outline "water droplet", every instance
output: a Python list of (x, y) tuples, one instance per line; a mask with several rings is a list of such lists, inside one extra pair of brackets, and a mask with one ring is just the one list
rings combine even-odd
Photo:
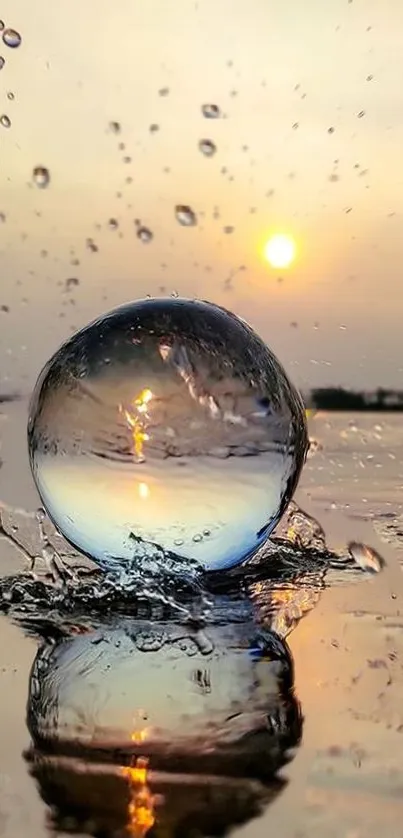
[(212, 140), (206, 139), (201, 139), (198, 144), (199, 149), (203, 154), (203, 155), (207, 157), (213, 157), (217, 150), (216, 146)]
[(87, 238), (86, 241), (86, 246), (88, 250), (93, 253), (97, 253), (99, 249), (98, 247), (92, 238)]
[(15, 98), (15, 96), (13, 92), (12, 91), (8, 91), (7, 94), (7, 98), (11, 101), (13, 101)]
[(117, 230), (119, 225), (117, 219), (115, 218), (110, 218), (108, 221), (108, 226), (110, 230), (115, 231)]
[(224, 234), (232, 234), (234, 231), (234, 226), (230, 225), (226, 225), (223, 229)]
[(158, 92), (158, 95), (162, 97), (165, 97), (169, 95), (170, 89), (167, 87), (162, 87), (164, 88), (160, 88)]
[(44, 507), (39, 507), (36, 511), (35, 516), (38, 523), (42, 523), (45, 521), (46, 517), (46, 511), (42, 508)]
[(159, 131), (160, 130), (160, 126), (156, 123), (152, 123), (151, 125), (150, 123), (149, 129), (150, 133), (155, 133)]
[(65, 290), (68, 291), (75, 287), (79, 286), (79, 279), (75, 277), (71, 277), (65, 280)]
[(4, 67), (5, 61), (4, 57), (2, 56), (0, 56), (0, 70)]
[[(45, 509), (62, 534), (74, 545), (104, 568), (132, 568), (147, 560), (150, 574), (163, 558), (165, 564), (177, 557), (180, 568), (193, 558), (207, 569), (231, 567), (256, 552), (272, 531), (294, 491), (308, 446), (305, 417), (301, 400), (273, 354), (248, 325), (226, 310), (205, 302), (160, 298), (135, 302), (108, 313), (68, 340), (55, 354), (40, 375), (30, 405), (28, 428), (30, 460), (34, 479)], [(231, 454), (225, 460), (209, 457), (210, 448), (227, 446)], [(215, 538), (202, 538), (199, 521), (207, 519)], [(201, 540), (192, 556), (191, 547), (195, 533)], [(86, 369), (85, 381), (80, 377), (84, 357)], [(184, 548), (175, 544), (180, 533)], [(143, 490), (137, 494), (132, 488), (141, 484)], [(111, 497), (119, 497), (119, 503), (111, 503)]]
[(299, 124), (298, 122), (294, 122), (292, 126), (293, 130), (297, 130), (299, 128)]
[(148, 243), (152, 241), (153, 237), (153, 235), (152, 231), (148, 228), (144, 226), (139, 226), (136, 234), (140, 241), (144, 243)]
[(359, 119), (363, 118), (366, 114), (367, 113), (363, 110), (359, 111), (361, 112), (358, 112), (357, 116)]
[(4, 212), (0, 212), (0, 223), (5, 223), (6, 221), (6, 214)]
[(0, 123), (2, 127), (6, 128), (10, 128), (11, 126), (11, 121), (9, 117), (6, 115), (4, 114), (0, 116)]
[(4, 21), (2, 20), (0, 20), (0, 31), (3, 31), (5, 27)]
[(203, 539), (202, 535), (199, 533), (198, 533), (194, 535), (192, 540), (196, 543), (201, 542)]
[(22, 40), (20, 34), (15, 30), (11, 28), (8, 28), (3, 31), (2, 35), (2, 39), (5, 45), (12, 49), (16, 48), (20, 46)]
[(183, 226), (195, 226), (197, 223), (197, 218), (196, 214), (190, 206), (186, 205), (179, 205), (181, 204), (175, 206), (175, 212), (176, 220)]
[(36, 166), (33, 170), (32, 178), (34, 183), (38, 188), (45, 189), (49, 185), (50, 181), (50, 174), (49, 170), (45, 167), (41, 166)]
[(362, 570), (377, 573), (381, 571), (385, 564), (384, 559), (372, 548), (362, 543), (356, 542), (349, 542), (348, 547), (349, 553)]
[(201, 109), (204, 117), (210, 119), (216, 119), (221, 117), (221, 113), (220, 109), (217, 105), (209, 103), (211, 104), (204, 104)]
[(332, 126), (327, 129), (328, 134), (333, 134), (335, 132), (335, 128)]
[(121, 130), (121, 125), (119, 122), (115, 121), (110, 121), (109, 124), (109, 131), (115, 135), (120, 134)]

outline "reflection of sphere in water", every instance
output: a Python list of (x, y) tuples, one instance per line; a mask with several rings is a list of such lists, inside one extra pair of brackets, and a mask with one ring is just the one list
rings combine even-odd
[(283, 787), (276, 773), (291, 758), (302, 737), (302, 715), (294, 691), (293, 661), (287, 644), (274, 633), (256, 626), (241, 599), (228, 610), (227, 600), (215, 600), (214, 621), (201, 630), (196, 623), (179, 624), (171, 619), (155, 622), (121, 617), (83, 634), (45, 644), (38, 650), (30, 675), (26, 720), (34, 744), (26, 754), (44, 800), (51, 808), (55, 830), (98, 835), (129, 835), (144, 837), (150, 828), (153, 838), (188, 838), (223, 835), (233, 826), (257, 815)]
[(170, 622), (153, 623), (121, 619), (118, 625), (104, 627), (39, 649), (31, 672), (28, 705), (28, 726), (35, 745), (57, 754), (96, 755), (105, 751), (120, 755), (121, 761), (134, 756), (147, 757), (155, 770), (268, 779), (289, 759), (289, 749), (298, 744), (301, 732), (301, 719), (299, 705), (294, 695), (292, 659), (286, 643), (270, 631), (259, 631), (252, 622), (209, 625), (203, 630)]
[(135, 302), (107, 314), (76, 334), (57, 351), (40, 374), (32, 399), (28, 427), (30, 460), (36, 485), (50, 517), (69, 541), (105, 568), (128, 564), (142, 554), (150, 543), (179, 556), (194, 559), (208, 570), (232, 566), (254, 554), (271, 532), (293, 494), (306, 453), (307, 441), (305, 418), (300, 398), (274, 355), (245, 323), (223, 309), (208, 303), (168, 298)]

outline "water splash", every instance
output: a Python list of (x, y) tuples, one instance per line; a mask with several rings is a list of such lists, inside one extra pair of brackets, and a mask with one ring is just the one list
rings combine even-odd
[(327, 548), (323, 531), (318, 522), (294, 504), (280, 529), (281, 534), (270, 539), (251, 560), (230, 571), (206, 574), (196, 561), (186, 564), (174, 554), (165, 553), (156, 545), (138, 543), (135, 567), (123, 570), (118, 565), (115, 571), (103, 574), (90, 559), (77, 552), (56, 530), (40, 508), (35, 514), (0, 505), (0, 544), (8, 545), (16, 567), (14, 575), (0, 577), (0, 610), (35, 632), (37, 624), (65, 633), (67, 619), (73, 626), (83, 620), (86, 624), (110, 613), (129, 614), (133, 617), (154, 620), (173, 615), (183, 623), (192, 623), (200, 626), (224, 620), (236, 622), (243, 621), (253, 610), (255, 623), (285, 638), (316, 604), (323, 589), (329, 585), (348, 583), (365, 578), (373, 569), (347, 551), (337, 554)]

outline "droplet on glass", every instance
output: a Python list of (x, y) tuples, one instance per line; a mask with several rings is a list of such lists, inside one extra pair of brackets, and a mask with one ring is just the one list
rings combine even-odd
[(206, 139), (201, 139), (198, 144), (199, 149), (205, 157), (212, 157), (217, 152), (217, 148), (213, 141)]
[(165, 97), (169, 95), (170, 90), (168, 87), (164, 87), (159, 89), (158, 94), (161, 97)]
[(2, 127), (6, 128), (10, 128), (11, 126), (11, 121), (9, 117), (6, 115), (4, 114), (0, 116), (0, 123)]
[(226, 225), (223, 229), (224, 234), (232, 234), (234, 231), (234, 226), (230, 225)]
[(13, 92), (8, 90), (7, 95), (8, 100), (13, 101), (15, 98), (15, 96)]
[(363, 110), (362, 109), (359, 113), (358, 111), (357, 118), (361, 119), (362, 118), (366, 115), (366, 112)]
[(2, 38), (4, 44), (10, 48), (15, 48), (19, 47), (22, 41), (21, 36), (17, 31), (11, 28), (3, 29)]
[(209, 103), (207, 104), (203, 104), (201, 109), (204, 117), (210, 119), (216, 119), (221, 117), (221, 111), (218, 106), (214, 104)]
[(49, 170), (45, 167), (41, 166), (37, 166), (33, 169), (33, 173), (32, 177), (33, 181), (38, 188), (45, 189), (49, 185), (50, 181), (50, 174)]
[(5, 61), (4, 57), (2, 56), (0, 56), (0, 70), (4, 67)]
[(196, 214), (190, 206), (186, 205), (175, 205), (175, 216), (177, 221), (183, 226), (195, 226), (197, 223), (197, 218)]
[(108, 226), (110, 230), (115, 231), (117, 230), (119, 225), (117, 219), (115, 218), (110, 218), (108, 221)]
[(140, 241), (144, 243), (148, 243), (152, 241), (153, 237), (153, 234), (151, 230), (145, 226), (140, 225), (137, 230), (136, 234)]
[[(302, 402), (275, 356), (252, 329), (230, 312), (209, 303), (171, 298), (160, 298), (133, 302), (110, 312), (73, 336), (55, 353), (40, 375), (30, 403), (28, 426), (29, 455), (33, 475), (43, 505), (52, 521), (66, 538), (105, 569), (132, 568), (147, 555), (193, 560), (210, 570), (235, 566), (254, 554), (267, 539), (290, 501), (300, 474), (308, 446), (305, 415)], [(230, 453), (225, 460), (210, 453), (226, 445)], [(194, 535), (207, 530), (215, 535), (195, 542)]]
[(152, 123), (151, 125), (150, 123), (149, 129), (150, 133), (155, 133), (159, 131), (160, 130), (160, 126), (156, 123)]
[(297, 130), (299, 128), (299, 124), (298, 122), (294, 122), (292, 126), (293, 130)]
[(335, 132), (335, 128), (332, 126), (330, 126), (327, 131), (328, 134), (333, 134)]
[(2, 20), (0, 20), (0, 31), (3, 31), (5, 26), (4, 21)]
[(121, 130), (121, 125), (119, 122), (115, 121), (110, 121), (109, 124), (109, 129), (111, 133), (116, 134), (120, 134)]

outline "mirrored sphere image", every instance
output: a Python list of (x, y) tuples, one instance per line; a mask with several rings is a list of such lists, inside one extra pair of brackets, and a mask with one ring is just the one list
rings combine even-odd
[(54, 354), (41, 373), (32, 396), (28, 424), (28, 439), (31, 468), (40, 497), (52, 521), (71, 543), (105, 569), (129, 568), (150, 548), (196, 561), (207, 571), (232, 567), (253, 555), (270, 535), (293, 495), (306, 455), (308, 441), (303, 403), (273, 353), (245, 322), (224, 309), (210, 303), (174, 298), (138, 300), (104, 315), (74, 335)]
[(98, 836), (149, 835), (165, 838), (225, 835), (232, 827), (261, 813), (284, 785), (277, 773), (292, 758), (301, 741), (303, 720), (300, 706), (294, 690), (294, 668), (289, 646), (274, 633), (258, 628), (251, 622), (209, 625), (203, 630), (168, 621), (151, 623), (122, 617), (82, 634), (44, 643), (38, 651), (30, 675), (26, 720), (33, 744), (26, 755), (41, 794), (51, 811), (52, 825), (57, 831)]

